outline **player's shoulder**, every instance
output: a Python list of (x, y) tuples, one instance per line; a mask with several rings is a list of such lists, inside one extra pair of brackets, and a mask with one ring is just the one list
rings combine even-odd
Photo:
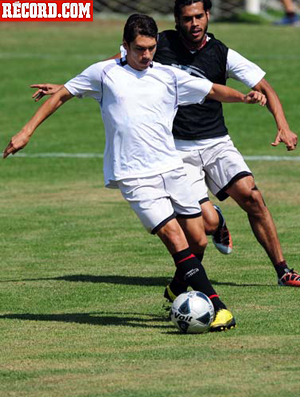
[(97, 79), (102, 79), (103, 75), (106, 74), (116, 66), (117, 66), (117, 63), (115, 59), (110, 60), (100, 61), (90, 65), (82, 72), (82, 74), (89, 78), (94, 80)]
[(163, 30), (165, 31), (159, 32), (158, 39), (158, 47), (161, 47), (166, 45), (170, 46), (169, 45), (174, 43), (174, 44), (178, 42), (179, 38), (178, 32), (175, 30)]
[(90, 65), (87, 69), (88, 70), (92, 71), (92, 70), (96, 71), (97, 70), (99, 71), (108, 66), (112, 66), (117, 65), (116, 59), (108, 59), (110, 60), (99, 61)]
[(107, 59), (109, 60), (100, 61), (90, 66), (94, 69), (94, 70), (102, 73), (104, 70), (107, 74), (108, 71), (113, 69), (115, 67), (119, 66), (121, 62), (121, 59)]
[(175, 68), (175, 71), (178, 69), (174, 67), (169, 65), (163, 64), (159, 62), (155, 61), (152, 62), (152, 67), (151, 69), (155, 71), (159, 70), (160, 71), (172, 72)]
[(162, 64), (159, 62), (153, 62), (153, 67), (151, 68), (154, 72), (156, 74), (159, 76), (167, 76), (172, 79), (170, 80), (172, 81), (184, 78), (185, 78), (190, 75), (186, 73), (187, 72), (181, 69), (181, 68), (174, 65), (170, 65)]
[(228, 50), (228, 48), (226, 44), (220, 40), (215, 37), (214, 34), (210, 33), (207, 33), (208, 41), (208, 45), (212, 46), (216, 46), (223, 47), (223, 48)]
[(168, 29), (170, 30), (166, 30), (159, 32), (159, 39), (173, 39), (178, 38), (178, 31), (177, 31), (173, 29)]

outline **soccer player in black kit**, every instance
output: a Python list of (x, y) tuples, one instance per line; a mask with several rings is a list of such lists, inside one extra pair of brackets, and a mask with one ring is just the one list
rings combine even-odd
[[(194, 192), (200, 201), (206, 233), (213, 235), (215, 245), (224, 253), (228, 253), (231, 248), (230, 236), (219, 208), (212, 205), (208, 198), (207, 187), (221, 201), (231, 196), (247, 214), (253, 233), (269, 257), (277, 274), (278, 284), (282, 286), (300, 287), (300, 274), (287, 266), (272, 217), (255, 182), (251, 171), (229, 137), (223, 116), (222, 104), (216, 101), (207, 100), (201, 105), (192, 105), (180, 108), (174, 120), (173, 132), (177, 148), (180, 152)], [(297, 135), (290, 130), (280, 101), (275, 91), (265, 79), (265, 72), (256, 65), (232, 50), (207, 31), (212, 4), (210, 0), (176, 0), (174, 10), (176, 29), (160, 32), (155, 61), (178, 67), (195, 76), (204, 77), (215, 83), (224, 84), (228, 78), (234, 78), (265, 94), (268, 100), (267, 106), (273, 116), (277, 126), (277, 134), (272, 145), (276, 146), (283, 142), (289, 151), (297, 148)], [(165, 297), (171, 301), (188, 287), (186, 283), (176, 274), (165, 290)], [(48, 84), (33, 85), (40, 89), (32, 96), (38, 101), (42, 96), (55, 92), (59, 86)]]
[[(201, 204), (206, 231), (213, 233), (222, 229), (222, 215), (218, 211), (218, 222), (214, 221), (214, 208), (208, 198), (205, 183), (214, 195), (222, 201), (230, 196), (246, 211), (254, 234), (267, 253), (277, 273), (279, 285), (300, 287), (300, 277), (298, 273), (289, 268), (284, 258), (273, 219), (254, 180), (252, 173), (230, 139), (224, 120), (221, 102), (206, 100), (203, 105), (193, 105), (179, 108), (174, 122), (173, 131), (177, 149), (181, 153), (187, 173)], [(297, 135), (290, 130), (277, 94), (264, 78), (265, 73), (257, 66), (226, 46), (207, 31), (211, 5), (211, 0), (176, 0), (174, 10), (176, 30), (170, 30), (160, 33), (157, 51), (155, 57), (156, 61), (178, 67), (195, 76), (204, 77), (216, 83), (225, 84), (228, 77), (232, 77), (265, 94), (268, 100), (268, 108), (273, 115), (278, 129), (276, 137), (272, 145), (276, 146), (281, 142), (285, 143), (288, 150), (295, 150), (297, 143)], [(165, 294), (171, 300), (184, 290), (185, 284), (176, 276), (166, 289)]]

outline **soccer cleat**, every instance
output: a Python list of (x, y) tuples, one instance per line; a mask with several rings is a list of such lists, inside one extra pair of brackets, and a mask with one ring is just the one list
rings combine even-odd
[(177, 297), (172, 291), (170, 287), (170, 285), (167, 285), (164, 292), (164, 296), (168, 301), (172, 303), (176, 298)]
[(236, 327), (236, 323), (234, 318), (231, 312), (227, 309), (221, 309), (216, 313), (214, 321), (211, 324), (210, 328), (210, 332), (216, 332), (225, 331)]
[(274, 22), (274, 25), (279, 26), (290, 26), (299, 27), (300, 25), (300, 19), (298, 15), (296, 14), (292, 16), (287, 16), (287, 15), (283, 17), (283, 18), (278, 21)]
[(220, 226), (212, 236), (212, 240), (216, 248), (223, 254), (227, 255), (231, 253), (233, 245), (231, 235), (226, 225), (226, 223), (221, 210), (218, 206), (214, 205), (214, 207), (218, 213), (221, 220), (222, 219), (223, 219), (223, 223), (221, 227)]
[(286, 273), (280, 278), (278, 278), (278, 282), (279, 286), (283, 286), (300, 287), (300, 275), (293, 269), (286, 269)]

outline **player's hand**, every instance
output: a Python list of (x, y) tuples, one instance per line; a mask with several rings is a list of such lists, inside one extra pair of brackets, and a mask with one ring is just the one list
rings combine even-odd
[(29, 86), (32, 88), (38, 88), (38, 89), (32, 96), (32, 97), (36, 103), (38, 101), (42, 98), (47, 95), (52, 95), (56, 93), (62, 86), (60, 85), (48, 83), (44, 84), (34, 84)]
[(262, 106), (265, 106), (267, 102), (267, 100), (266, 96), (262, 93), (258, 91), (252, 91), (245, 95), (244, 98), (244, 103), (249, 104), (254, 104), (258, 103)]
[(295, 150), (297, 147), (298, 138), (296, 134), (293, 132), (287, 127), (288, 128), (281, 128), (279, 129), (275, 138), (275, 141), (270, 144), (273, 146), (278, 146), (281, 142), (285, 143), (286, 147), (288, 151)]
[(3, 157), (4, 159), (10, 155), (11, 154), (13, 155), (26, 146), (30, 139), (30, 138), (29, 134), (23, 131), (20, 131), (19, 133), (14, 136), (13, 136), (3, 153)]

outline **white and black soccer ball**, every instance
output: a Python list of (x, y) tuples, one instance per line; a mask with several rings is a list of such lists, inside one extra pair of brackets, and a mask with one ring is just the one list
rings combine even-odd
[(203, 333), (208, 331), (215, 315), (213, 304), (209, 298), (203, 293), (196, 291), (191, 291), (180, 294), (174, 301), (171, 308), (171, 320), (182, 333)]

